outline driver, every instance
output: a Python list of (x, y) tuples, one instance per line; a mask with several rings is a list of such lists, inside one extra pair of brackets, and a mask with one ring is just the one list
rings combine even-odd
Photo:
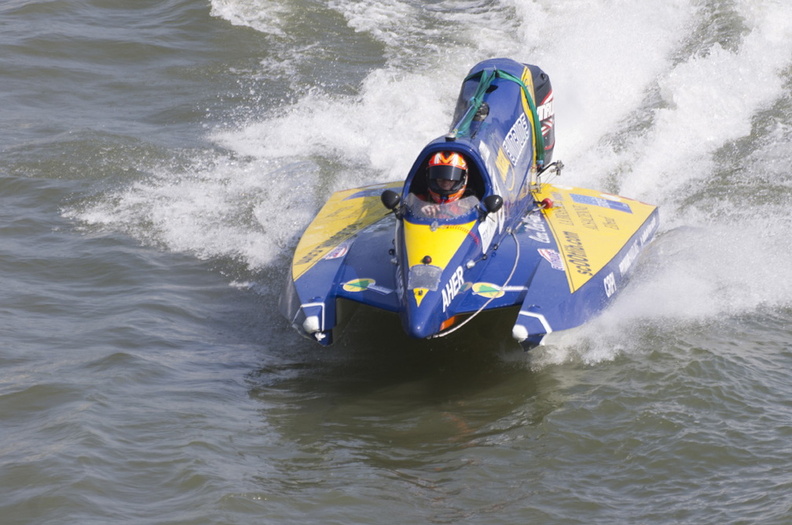
[(427, 176), (428, 195), (416, 195), (420, 199), (428, 204), (421, 207), (421, 211), (424, 215), (432, 217), (449, 214), (454, 215), (454, 205), (448, 208), (445, 206), (454, 203), (465, 196), (467, 191), (468, 169), (467, 163), (463, 155), (455, 152), (438, 152), (431, 156), (428, 163)]
[(457, 201), (463, 196), (467, 188), (467, 175), (468, 171), (467, 162), (461, 154), (453, 152), (440, 152), (433, 155), (428, 162), (428, 180), (429, 196), (433, 202), (440, 204)]

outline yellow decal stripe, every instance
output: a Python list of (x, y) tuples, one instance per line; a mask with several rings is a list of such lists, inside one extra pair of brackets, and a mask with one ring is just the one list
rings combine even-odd
[[(460, 225), (439, 225), (435, 227), (428, 225), (412, 223), (404, 220), (404, 231), (407, 261), (410, 268), (416, 265), (423, 264), (427, 255), (431, 260), (431, 265), (445, 269), (467, 236), (475, 225), (475, 221)], [(415, 289), (413, 292), (417, 303), (419, 306), (428, 289)]]
[[(334, 193), (320, 211), (306, 230), (296, 248), (292, 268), (292, 280), (298, 279), (331, 251), (363, 229), (380, 220), (390, 213), (383, 205), (380, 198), (383, 189), (400, 187), (403, 183), (390, 183), (345, 190)], [(356, 193), (362, 196), (355, 197)]]
[(411, 267), (418, 264), (422, 264), (424, 257), (428, 255), (432, 260), (432, 264), (441, 268), (445, 268), (475, 224), (475, 222), (459, 225), (440, 225), (433, 229), (430, 225), (412, 223), (404, 220), (404, 230), (408, 264)]
[(611, 261), (649, 217), (656, 207), (635, 200), (581, 188), (568, 188), (543, 184), (541, 190), (534, 195), (538, 201), (548, 198), (554, 201), (554, 206), (543, 211), (564, 260), (570, 291), (575, 292)]
[[(524, 113), (527, 115), (531, 125), (531, 132), (534, 164), (538, 158), (537, 147), (537, 138), (535, 135), (534, 130), (536, 130), (536, 123), (534, 119), (534, 114), (531, 110), (528, 100), (526, 98), (525, 94), (521, 89), (521, 99)], [(533, 78), (529, 68), (525, 67), (521, 79), (528, 89), (535, 105), (537, 105), (535, 93), (535, 88), (533, 82)]]

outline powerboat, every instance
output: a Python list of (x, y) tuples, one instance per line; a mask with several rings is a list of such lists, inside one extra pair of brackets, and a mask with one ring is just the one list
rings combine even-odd
[[(511, 336), (527, 349), (540, 344), (549, 333), (579, 326), (606, 308), (624, 286), (639, 254), (654, 238), (659, 222), (657, 206), (594, 190), (543, 182), (559, 174), (564, 164), (552, 160), (555, 141), (553, 94), (549, 76), (538, 67), (503, 58), (486, 60), (473, 67), (463, 81), (450, 131), (425, 145), (403, 182), (385, 183), (334, 192), (301, 237), (294, 255), (279, 309), (298, 332), (323, 345), (332, 345), (344, 302), (359, 303), (399, 315), (405, 334), (418, 339), (438, 338), (459, 330), (483, 311), (500, 311), (513, 317)], [(425, 196), (432, 191), (431, 164), (451, 158), (464, 165), (465, 192), (452, 202), (438, 202)]]

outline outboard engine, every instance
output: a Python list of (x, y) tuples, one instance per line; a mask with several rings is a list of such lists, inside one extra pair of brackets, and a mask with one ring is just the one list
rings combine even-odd
[(536, 99), (537, 113), (540, 119), (545, 151), (544, 160), (546, 166), (552, 162), (553, 149), (555, 144), (554, 109), (553, 93), (549, 76), (538, 67), (531, 65), (527, 65), (532, 74)]
[[(470, 70), (462, 86), (456, 105), (453, 123), (459, 122), (468, 110), (470, 101), (478, 85), (477, 75), (487, 69), (497, 69), (518, 78), (523, 77), (527, 87), (533, 87), (534, 102), (536, 107), (536, 112), (539, 118), (544, 145), (544, 165), (546, 166), (552, 162), (553, 151), (555, 143), (555, 125), (553, 92), (549, 76), (538, 66), (520, 63), (510, 59), (503, 59), (499, 58), (483, 61)], [(487, 117), (488, 109), (485, 103), (478, 111), (473, 121), (483, 121)], [(531, 73), (530, 82), (522, 75), (526, 67)]]

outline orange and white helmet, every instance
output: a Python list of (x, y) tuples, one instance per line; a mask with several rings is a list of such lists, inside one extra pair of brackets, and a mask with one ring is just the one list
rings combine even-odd
[[(468, 168), (466, 160), (461, 154), (454, 152), (438, 152), (431, 156), (428, 163), (428, 182), (429, 194), (434, 201), (439, 203), (455, 201), (462, 197), (466, 189)], [(440, 186), (439, 180), (447, 180), (454, 182), (449, 188), (448, 185)]]

